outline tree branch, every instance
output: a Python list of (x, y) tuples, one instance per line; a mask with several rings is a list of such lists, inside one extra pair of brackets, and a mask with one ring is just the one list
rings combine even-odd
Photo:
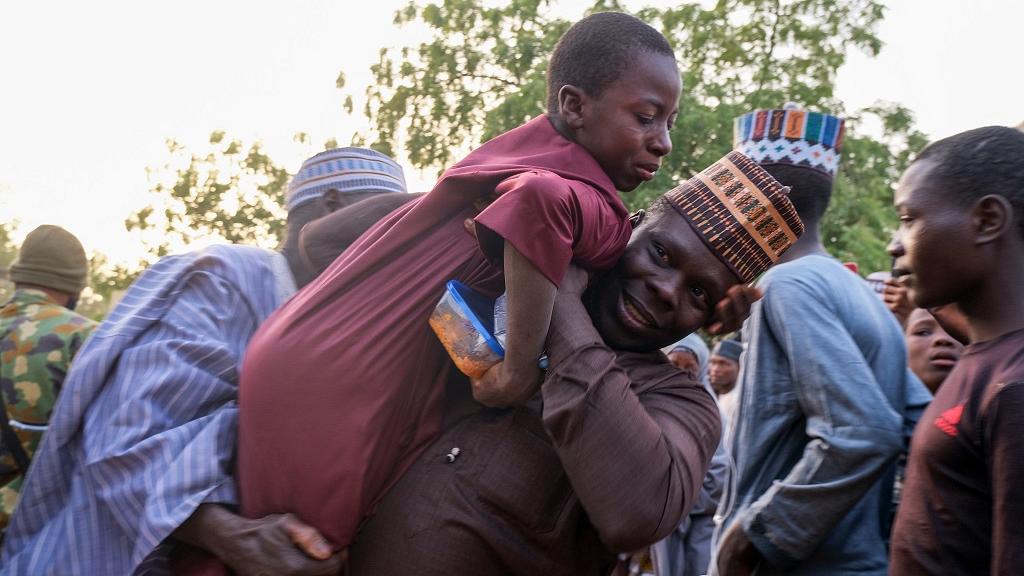
[(465, 78), (487, 80), (491, 80), (502, 83), (509, 86), (518, 87), (520, 83), (493, 75), (483, 74), (477, 74), (461, 73), (457, 76), (460, 78)]
[(767, 52), (762, 58), (763, 63), (759, 75), (760, 77), (758, 86), (755, 92), (756, 97), (760, 97), (769, 74), (773, 54), (776, 47), (777, 38), (777, 34), (781, 16), (781, 4), (780, 0), (776, 0), (774, 4), (774, 10), (773, 12), (774, 18), (769, 36), (769, 43)]

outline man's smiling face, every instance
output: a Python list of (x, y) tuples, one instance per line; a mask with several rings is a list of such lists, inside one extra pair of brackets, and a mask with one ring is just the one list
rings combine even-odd
[(710, 322), (716, 303), (724, 297), (728, 288), (740, 282), (739, 278), (713, 253), (682, 216), (663, 200), (659, 200), (635, 230), (619, 262), (612, 271), (598, 279), (590, 292), (590, 311), (595, 325), (608, 345), (621, 350), (650, 351), (672, 343)]

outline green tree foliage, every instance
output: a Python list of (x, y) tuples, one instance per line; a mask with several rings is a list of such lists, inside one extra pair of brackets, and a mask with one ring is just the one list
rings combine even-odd
[(13, 241), (11, 236), (18, 223), (15, 222), (0, 223), (0, 306), (9, 298), (11, 292), (12, 286), (8, 278), (8, 269), (17, 257), (18, 247)]
[[(274, 247), (281, 241), (285, 225), (284, 196), (289, 177), (285, 168), (275, 163), (263, 150), (259, 142), (248, 144), (228, 137), (221, 130), (211, 133), (208, 149), (201, 153), (191, 153), (174, 140), (168, 140), (169, 161), (162, 168), (149, 170), (157, 202), (132, 214), (125, 222), (127, 230), (155, 230), (160, 232), (159, 240), (149, 246), (151, 254), (158, 257), (172, 252), (176, 245), (184, 246), (200, 238), (213, 238), (234, 243), (245, 243)], [(308, 136), (300, 133), (295, 138), (297, 142), (308, 140)]]
[[(812, 109), (846, 112), (835, 96), (836, 73), (852, 49), (876, 55), (882, 46), (875, 32), (883, 16), (883, 4), (875, 0), (721, 0), (709, 8), (696, 1), (665, 9), (643, 8), (636, 15), (660, 29), (673, 45), (678, 55), (684, 87), (679, 117), (672, 133), (674, 149), (655, 179), (627, 197), (627, 204), (637, 208), (722, 156), (732, 147), (733, 119), (744, 112), (794, 101)], [(442, 168), (472, 147), (545, 111), (547, 60), (559, 36), (571, 25), (569, 21), (551, 16), (551, 3), (543, 0), (513, 0), (495, 7), (480, 0), (444, 0), (436, 3), (409, 4), (395, 15), (397, 26), (421, 21), (430, 30), (430, 39), (417, 46), (382, 48), (378, 62), (372, 66), (373, 82), (368, 88), (365, 112), (373, 128), (367, 139), (386, 152), (406, 151), (411, 163), (420, 168)], [(906, 163), (908, 151), (919, 149), (922, 135), (914, 130), (909, 112), (889, 104), (853, 113), (848, 122), (843, 165), (825, 231), (829, 247), (839, 258), (855, 260), (866, 269), (887, 268), (884, 247), (894, 223), (890, 208), (892, 183)], [(860, 119), (879, 119), (885, 128), (879, 140), (861, 132)], [(615, 0), (598, 0), (589, 11), (624, 10)]]
[(147, 266), (147, 262), (143, 261), (134, 266), (127, 266), (119, 264), (111, 264), (103, 254), (94, 252), (89, 259), (89, 272), (88, 285), (81, 295), (76, 311), (81, 314), (98, 321), (102, 320), (110, 311), (127, 288), (134, 282)]
[(822, 226), (822, 237), (830, 252), (841, 260), (857, 262), (863, 274), (891, 268), (891, 261), (885, 249), (898, 222), (892, 206), (892, 194), (893, 186), (912, 158), (912, 154), (922, 149), (927, 142), (927, 136), (913, 128), (913, 116), (905, 107), (892, 104), (878, 104), (863, 111), (847, 120), (852, 123), (872, 119), (881, 122), (882, 136), (878, 139), (855, 135), (847, 137), (843, 144), (842, 168), (837, 179), (831, 203)]
[(408, 153), (410, 162), (420, 168), (445, 166), (468, 144), (478, 143), (519, 124), (541, 111), (546, 97), (545, 81), (546, 61), (554, 44), (571, 23), (546, 16), (550, 4), (541, 0), (513, 0), (496, 7), (486, 7), (477, 0), (446, 0), (441, 4), (409, 5), (396, 13), (395, 24), (401, 26), (420, 19), (429, 26), (433, 38), (417, 47), (381, 48), (379, 62), (370, 67), (375, 81), (367, 88), (366, 115), (370, 118), (376, 140), (374, 147), (393, 156), (399, 144)]

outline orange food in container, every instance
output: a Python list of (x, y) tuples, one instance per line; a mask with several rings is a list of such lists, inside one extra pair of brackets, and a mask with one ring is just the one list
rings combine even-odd
[(469, 377), (480, 378), (489, 368), (503, 359), (505, 350), (494, 335), (494, 301), (457, 281), (453, 280), (447, 283), (445, 292), (429, 319), (430, 325), (437, 335), (458, 369)]

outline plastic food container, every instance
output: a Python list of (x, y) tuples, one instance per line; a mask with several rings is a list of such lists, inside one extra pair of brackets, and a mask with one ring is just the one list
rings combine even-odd
[(429, 323), (459, 370), (471, 378), (480, 378), (492, 366), (504, 358), (504, 349), (494, 335), (494, 301), (457, 281), (453, 280), (447, 283), (445, 292), (429, 319)]

